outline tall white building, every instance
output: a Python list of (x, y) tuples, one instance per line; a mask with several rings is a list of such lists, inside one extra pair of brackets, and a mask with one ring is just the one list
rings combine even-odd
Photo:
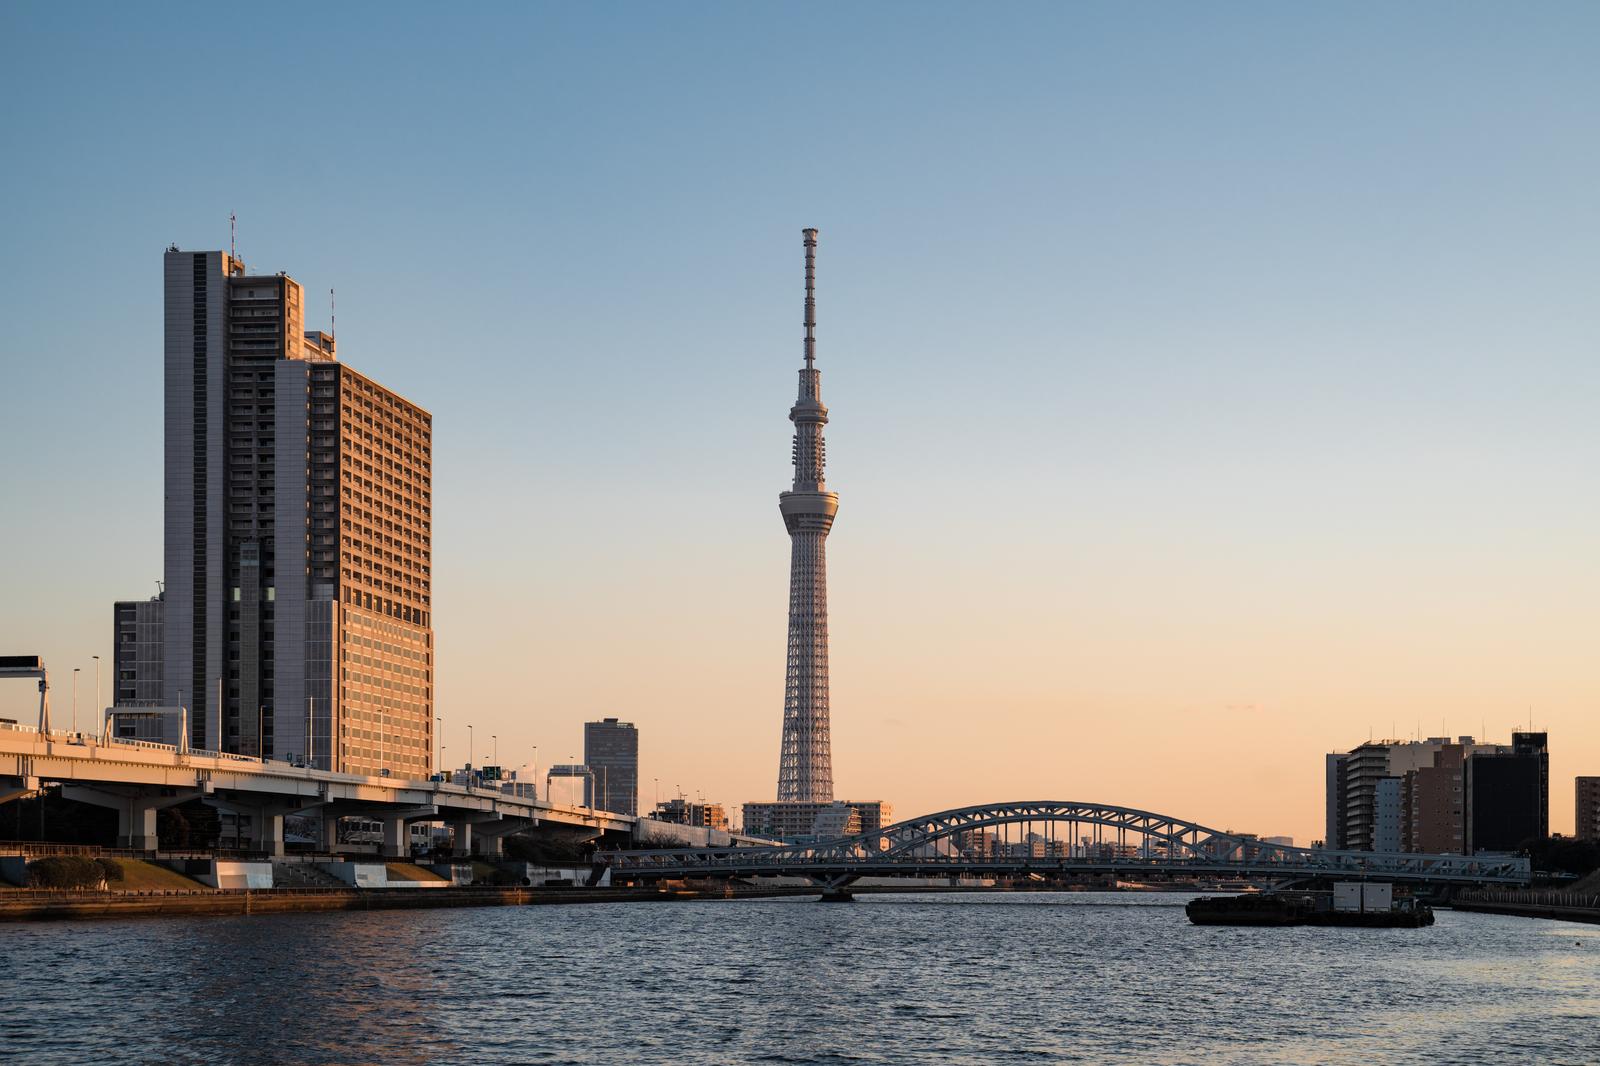
[(182, 252), (174, 246), (165, 254), (165, 596), (161, 602), (161, 703), (189, 709), (190, 741), (195, 747), (277, 758), (301, 758), (329, 770), (425, 777), (432, 770), (433, 640), (431, 625), (431, 415), (336, 360), (333, 336), (304, 329), (302, 288), (286, 274), (252, 275), (230, 252)]

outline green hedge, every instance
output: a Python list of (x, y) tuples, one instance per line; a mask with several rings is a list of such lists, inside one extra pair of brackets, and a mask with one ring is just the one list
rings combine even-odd
[(32, 861), (27, 865), (27, 880), (30, 887), (58, 889), (97, 889), (103, 883), (117, 882), (123, 879), (123, 868), (116, 860), (81, 856), (54, 856)]

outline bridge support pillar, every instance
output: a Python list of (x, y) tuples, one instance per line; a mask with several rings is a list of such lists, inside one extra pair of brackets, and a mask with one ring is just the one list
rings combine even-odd
[(253, 841), (256, 850), (264, 852), (273, 857), (282, 857), (285, 853), (284, 830), (284, 813), (282, 809), (262, 807), (255, 814), (253, 821)]
[(815, 878), (821, 889), (820, 901), (825, 903), (840, 902), (853, 902), (854, 896), (849, 886), (855, 882), (856, 876), (844, 876), (830, 879)]
[(201, 795), (197, 790), (167, 790), (169, 794), (151, 793), (139, 788), (97, 788), (81, 785), (65, 784), (62, 789), (62, 798), (117, 810), (118, 817), (117, 846), (135, 850), (154, 851), (158, 848), (157, 827), (157, 811), (186, 802)]
[(382, 852), (385, 858), (410, 858), (409, 836), (408, 829), (409, 821), (403, 816), (383, 816), (381, 820), (383, 828), (383, 838)]
[(473, 850), (473, 822), (467, 819), (451, 820), (447, 823), (452, 833), (453, 842), (452, 850), (455, 855), (463, 857), (470, 856)]
[(129, 809), (118, 810), (118, 846), (137, 850), (154, 851), (158, 847), (157, 824), (157, 808), (148, 804), (130, 804)]
[(479, 821), (471, 827), (473, 851), (485, 857), (498, 859), (503, 853), (503, 841), (505, 837), (533, 828), (534, 820), (530, 818), (510, 816), (500, 816)]
[(236, 816), (249, 815), (251, 822), (249, 841), (251, 850), (264, 853), (272, 857), (280, 857), (285, 854), (284, 833), (284, 819), (287, 814), (311, 810), (318, 806), (315, 802), (304, 804), (297, 800), (293, 802), (254, 802), (231, 794), (224, 798), (211, 798), (212, 805), (230, 812)]

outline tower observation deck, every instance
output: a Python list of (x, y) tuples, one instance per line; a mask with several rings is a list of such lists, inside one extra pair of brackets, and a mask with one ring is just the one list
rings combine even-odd
[(780, 510), (791, 539), (791, 569), (785, 697), (778, 802), (831, 802), (833, 795), (830, 745), (826, 541), (838, 508), (838, 495), (826, 488), (824, 427), (829, 415), (820, 398), (820, 374), (815, 367), (815, 259), (817, 229), (802, 230), (805, 259), (804, 366), (799, 372), (798, 397), (788, 416), (795, 427), (793, 442), (794, 479), (792, 489), (779, 495)]

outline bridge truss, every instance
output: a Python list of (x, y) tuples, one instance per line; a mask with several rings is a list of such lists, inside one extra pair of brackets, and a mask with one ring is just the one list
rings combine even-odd
[(604, 852), (596, 857), (612, 865), (613, 877), (639, 879), (803, 875), (835, 888), (865, 876), (944, 876), (1112, 872), (1124, 874), (1270, 877), (1282, 879), (1343, 878), (1414, 882), (1490, 884), (1526, 884), (1530, 878), (1529, 860), (1516, 857), (1332, 851), (1277, 844), (1148, 811), (1101, 804), (1060, 801), (1022, 801), (953, 809), (900, 822), (877, 831), (833, 840), (770, 847), (666, 849)]

